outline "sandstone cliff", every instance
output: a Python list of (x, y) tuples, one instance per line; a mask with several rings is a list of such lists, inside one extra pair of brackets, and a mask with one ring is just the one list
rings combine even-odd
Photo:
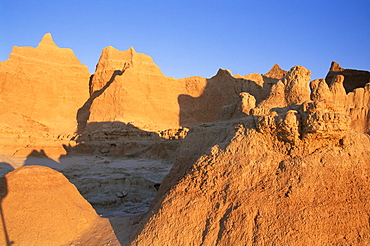
[(76, 113), (88, 97), (88, 81), (90, 75), (86, 66), (82, 65), (70, 49), (60, 48), (54, 43), (50, 34), (46, 34), (36, 48), (30, 47), (14, 47), (8, 60), (0, 63), (0, 137), (0, 154), (26, 156), (34, 149), (39, 150), (45, 148), (50, 155), (66, 154), (61, 144), (67, 144), (77, 128)]
[(356, 122), (348, 111), (339, 105), (344, 103), (333, 99), (343, 97), (354, 97), (346, 94), (341, 83), (328, 87), (324, 80), (311, 81), (311, 94), (307, 92), (309, 71), (301, 67), (293, 67), (283, 80), (274, 86), (269, 97), (260, 103), (260, 107), (265, 109), (262, 113), (201, 125), (192, 128), (180, 147), (177, 156), (177, 161), (163, 182), (150, 210), (133, 235), (131, 245), (159, 244), (164, 245), (326, 245), (330, 244), (347, 245), (366, 245), (370, 243), (369, 211), (370, 187), (368, 178), (370, 157), (370, 139), (369, 135), (354, 131), (352, 127)]
[[(90, 81), (90, 97), (78, 111), (77, 116), (79, 137), (78, 142), (83, 144), (78, 149), (91, 152), (113, 155), (136, 156), (144, 151), (144, 156), (153, 156), (154, 150), (162, 149), (158, 155), (162, 157), (168, 156), (178, 146), (178, 142), (167, 142), (162, 140), (183, 138), (186, 134), (187, 128), (202, 123), (215, 121), (227, 107), (238, 99), (240, 93), (248, 93), (254, 97), (256, 102), (260, 102), (268, 96), (271, 88), (285, 72), (275, 65), (268, 74), (270, 77), (258, 74), (252, 74), (244, 76), (237, 75), (233, 77), (230, 71), (220, 69), (215, 76), (209, 79), (198, 77), (176, 79), (164, 76), (149, 56), (136, 52), (132, 47), (125, 51), (119, 51), (112, 47), (108, 47), (103, 50), (95, 72)], [(133, 154), (133, 144), (138, 149)], [(147, 135), (143, 139), (142, 135)]]
[(86, 66), (82, 65), (70, 49), (60, 48), (54, 43), (50, 34), (46, 34), (42, 39), (37, 48), (27, 47), (14, 47), (8, 60), (0, 63), (0, 110), (1, 114), (14, 112), (26, 116), (50, 129), (57, 130), (61, 132), (75, 132), (77, 124), (75, 117), (77, 110), (88, 97), (88, 80), (90, 75)]
[(239, 76), (233, 77), (229, 71), (220, 69), (215, 76), (209, 79), (198, 77), (191, 77), (178, 80), (164, 76), (149, 56), (136, 52), (132, 47), (125, 51), (119, 51), (112, 47), (107, 47), (102, 52), (98, 65), (91, 81), (90, 89), (91, 99), (84, 108), (80, 109), (80, 121), (81, 130), (90, 122), (107, 122), (118, 121), (132, 124), (141, 129), (147, 129), (154, 130), (172, 128), (177, 128), (181, 126), (188, 127), (201, 123), (213, 121), (220, 112), (223, 106), (233, 103), (241, 92), (252, 93), (260, 103), (268, 94), (271, 84), (267, 86), (261, 75)]

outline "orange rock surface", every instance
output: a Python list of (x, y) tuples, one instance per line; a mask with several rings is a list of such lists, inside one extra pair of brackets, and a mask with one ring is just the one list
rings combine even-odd
[[(79, 237), (93, 228), (96, 223), (101, 225), (100, 231), (90, 235), (91, 238), (100, 238), (100, 243), (106, 235), (101, 235), (102, 231), (111, 233), (109, 241), (114, 242), (114, 236), (111, 227), (109, 231), (109, 222), (99, 217), (91, 206), (80, 194), (74, 185), (69, 182), (62, 174), (50, 168), (39, 166), (25, 166), (15, 170), (1, 178), (1, 201), (0, 205), (2, 221), (1, 226), (0, 240), (2, 245), (69, 245), (73, 241), (78, 241)], [(99, 239), (94, 242), (99, 243)]]
[[(356, 122), (351, 114), (351, 110), (343, 110), (333, 98), (340, 96), (344, 89), (341, 83), (329, 88), (324, 80), (311, 81), (311, 101), (306, 91), (309, 82), (307, 70), (301, 67), (294, 67), (283, 80), (276, 85), (279, 89), (273, 88), (269, 97), (261, 103), (266, 109), (267, 114), (257, 115), (246, 115), (242, 118), (199, 125), (192, 128), (177, 152), (177, 159), (173, 167), (161, 185), (159, 192), (149, 211), (132, 236), (130, 245), (329, 245), (368, 245), (370, 241), (369, 211), (370, 191), (369, 175), (370, 171), (370, 136), (357, 131), (352, 127)], [(363, 105), (363, 101), (355, 100), (358, 104)]]
[(132, 124), (142, 129), (149, 129), (154, 130), (170, 128), (177, 128), (181, 126), (189, 127), (196, 124), (214, 121), (224, 106), (232, 103), (239, 98), (239, 93), (246, 91), (254, 95), (259, 102), (267, 95), (270, 88), (264, 87), (264, 81), (261, 76), (239, 76), (233, 77), (228, 70), (219, 70), (216, 76), (209, 79), (198, 77), (192, 77), (181, 79), (175, 79), (164, 76), (149, 56), (135, 52), (132, 47), (125, 51), (119, 51), (112, 47), (108, 47), (103, 50), (89, 89), (91, 94), (90, 101), (86, 102), (85, 107), (80, 109), (80, 124), (82, 129), (88, 122), (104, 122), (119, 121)]
[[(344, 69), (334, 62), (326, 79), (310, 80), (310, 71), (302, 66), (295, 66), (286, 72), (275, 64), (267, 74), (232, 75), (230, 71), (221, 68), (213, 78), (192, 77), (180, 79), (165, 77), (149, 56), (137, 52), (132, 48), (122, 52), (110, 46), (103, 50), (94, 75), (90, 77), (86, 67), (79, 62), (71, 50), (58, 48), (47, 33), (37, 48), (14, 48), (9, 60), (0, 64), (0, 154), (26, 156), (33, 150), (44, 155), (66, 153), (81, 153), (142, 158), (158, 158), (176, 160), (172, 169), (160, 186), (156, 198), (131, 237), (129, 245), (370, 245), (369, 213), (370, 209), (370, 84), (367, 80), (368, 71)], [(41, 167), (22, 167), (2, 178), (2, 194), (3, 242), (26, 242), (26, 234), (36, 246), (53, 240), (58, 244), (118, 244), (111, 230), (61, 174)], [(128, 235), (122, 222), (118, 234)], [(95, 237), (104, 234), (103, 241), (94, 241)]]
[[(0, 62), (0, 114), (15, 113), (31, 119), (46, 128), (63, 132), (74, 132), (77, 126), (76, 117), (77, 110), (84, 102), (88, 97), (88, 81), (90, 75), (86, 66), (80, 63), (71, 49), (60, 48), (54, 43), (50, 34), (46, 34), (36, 48), (30, 47), (14, 47), (8, 60), (4, 62)], [(12, 117), (8, 115), (10, 122)]]

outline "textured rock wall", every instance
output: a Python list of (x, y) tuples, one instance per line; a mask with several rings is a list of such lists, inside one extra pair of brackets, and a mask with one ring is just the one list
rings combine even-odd
[(0, 114), (11, 113), (16, 113), (28, 117), (49, 129), (56, 130), (60, 132), (74, 132), (77, 126), (76, 117), (76, 113), (78, 109), (88, 97), (88, 81), (90, 75), (86, 66), (80, 63), (74, 55), (73, 51), (69, 49), (60, 48), (54, 43), (50, 34), (46, 34), (36, 48), (28, 47), (14, 47), (8, 60), (0, 63)]
[[(292, 145), (268, 133), (259, 133), (249, 127), (249, 123), (240, 122), (229, 143), (226, 148), (215, 145), (196, 161), (192, 163), (184, 158), (179, 158), (173, 169), (162, 185), (160, 193), (143, 223), (139, 227), (132, 245), (160, 244), (165, 245), (319, 245), (335, 244), (348, 245), (354, 244), (365, 245), (370, 242), (369, 234), (368, 215), (369, 206), (367, 201), (370, 197), (368, 179), (370, 155), (368, 147), (370, 141), (367, 135), (351, 132), (341, 139), (316, 141), (308, 139)], [(193, 141), (183, 144), (200, 146)], [(208, 132), (210, 139), (214, 133), (209, 130), (203, 130)], [(173, 179), (171, 175), (176, 176), (176, 183)], [(165, 182), (172, 182), (168, 187)], [(180, 169), (182, 176), (177, 175)], [(184, 153), (182, 148), (179, 154)]]
[[(192, 77), (181, 79), (175, 79), (164, 76), (149, 56), (135, 52), (133, 48), (125, 51), (119, 51), (112, 47), (107, 47), (103, 51), (91, 82), (90, 91), (92, 95), (99, 90), (101, 94), (92, 101), (90, 106), (84, 110), (89, 112), (89, 117), (85, 117), (85, 122), (114, 121), (119, 121), (132, 124), (142, 129), (156, 130), (160, 129), (175, 128), (182, 126), (188, 127), (196, 124), (214, 121), (224, 106), (233, 103), (238, 97), (240, 92), (247, 92), (255, 96), (257, 101), (262, 101), (268, 95), (271, 85), (277, 82), (277, 79), (255, 74), (233, 77), (229, 71), (220, 69), (215, 76), (209, 79), (198, 77)], [(121, 74), (114, 73), (121, 70)], [(275, 77), (280, 75), (274, 73)]]
[[(345, 94), (342, 77), (337, 77), (335, 83), (329, 87), (324, 80), (315, 80), (310, 83), (312, 93), (308, 94), (309, 71), (301, 67), (294, 67), (287, 76), (274, 86), (269, 97), (256, 108), (251, 110), (252, 115), (244, 114), (243, 118), (230, 116), (229, 121), (225, 121), (226, 115), (221, 121), (192, 127), (178, 150), (176, 163), (163, 182), (150, 210), (137, 228), (131, 239), (131, 245), (163, 244), (170, 245), (324, 245), (332, 244), (345, 245), (366, 245), (370, 243), (369, 210), (369, 188), (370, 136), (357, 128), (362, 125), (364, 114), (359, 113), (363, 117), (355, 117), (353, 112), (363, 112), (369, 100), (368, 87), (357, 89), (353, 93)], [(243, 96), (234, 107), (235, 112), (242, 113), (243, 100)]]

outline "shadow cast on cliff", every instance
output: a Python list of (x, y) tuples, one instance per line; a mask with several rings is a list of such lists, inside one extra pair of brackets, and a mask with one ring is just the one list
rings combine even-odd
[(99, 90), (92, 92), (91, 87), (92, 84), (93, 74), (90, 78), (89, 85), (90, 97), (84, 104), (80, 109), (78, 109), (76, 117), (78, 125), (77, 128), (77, 133), (81, 133), (86, 126), (90, 116), (90, 112), (91, 106), (94, 100), (103, 94), (106, 89), (113, 83), (116, 77), (117, 76), (121, 76), (125, 71), (125, 69), (121, 70), (115, 70), (112, 75), (108, 82)]
[(143, 130), (129, 123), (125, 123), (118, 121), (108, 121), (106, 122), (91, 122), (87, 124), (76, 140), (77, 144), (76, 146), (71, 146), (63, 145), (68, 155), (79, 154), (98, 155), (115, 157), (136, 158), (163, 159), (168, 159), (172, 158), (176, 150), (180, 144), (180, 140), (185, 137), (186, 133), (183, 129), (178, 129), (175, 131), (170, 130), (172, 129), (156, 132)]
[(202, 123), (211, 122), (215, 121), (224, 106), (237, 103), (239, 99), (239, 93), (246, 92), (255, 97), (257, 104), (267, 98), (271, 89), (272, 85), (277, 83), (280, 80), (271, 78), (261, 75), (264, 83), (262, 86), (255, 81), (248, 79), (234, 77), (226, 70), (220, 69), (215, 76), (207, 80), (206, 86), (202, 94), (198, 97), (194, 97), (184, 94), (178, 95), (178, 102), (180, 110), (179, 121), (181, 126), (188, 127)]

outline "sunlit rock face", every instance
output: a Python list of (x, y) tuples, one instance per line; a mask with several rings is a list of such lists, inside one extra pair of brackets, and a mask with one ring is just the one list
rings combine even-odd
[[(247, 92), (254, 96), (258, 102), (262, 101), (268, 94), (272, 83), (276, 83), (277, 79), (255, 74), (244, 76), (237, 75), (233, 77), (229, 71), (222, 69), (212, 78), (192, 77), (180, 79), (165, 77), (149, 56), (136, 52), (132, 47), (125, 51), (119, 51), (112, 47), (108, 47), (103, 50), (98, 64), (90, 85), (91, 100), (80, 111), (81, 130), (90, 122), (104, 122), (119, 121), (132, 124), (142, 129), (158, 129), (175, 128), (181, 126), (187, 127), (202, 123), (214, 121), (224, 106), (234, 103), (241, 92)], [(270, 73), (273, 77), (279, 76), (284, 72), (275, 66)]]
[(30, 47), (14, 47), (7, 61), (0, 63), (0, 154), (20, 156), (26, 156), (34, 150), (44, 150), (48, 155), (57, 156), (66, 153), (61, 144), (68, 144), (77, 128), (76, 113), (89, 96), (88, 85), (90, 75), (86, 66), (77, 59), (71, 49), (60, 48), (54, 43), (50, 34), (46, 34), (36, 48)]
[(77, 125), (76, 118), (76, 111), (84, 102), (88, 97), (88, 83), (90, 75), (86, 66), (80, 63), (71, 49), (60, 48), (54, 43), (50, 34), (46, 34), (36, 48), (30, 47), (14, 47), (8, 60), (0, 63), (0, 114), (12, 113), (14, 112), (39, 123), (46, 128), (53, 129), (64, 132), (75, 132)]
[(1, 215), (3, 218), (1, 225), (2, 229), (0, 235), (0, 240), (2, 244), (6, 241), (15, 245), (64, 245), (79, 237), (100, 218), (92, 207), (80, 194), (74, 185), (69, 182), (61, 173), (47, 167), (37, 166), (24, 166), (13, 171), (1, 178)]
[(131, 123), (136, 126), (143, 129), (163, 129), (180, 126), (180, 107), (178, 101), (179, 94), (185, 94), (197, 97), (202, 93), (206, 83), (205, 79), (198, 77), (194, 77), (178, 80), (164, 76), (159, 67), (155, 65), (151, 57), (144, 54), (138, 53), (131, 47), (128, 51), (120, 51), (112, 47), (108, 47), (103, 50), (95, 72), (92, 79), (90, 89), (92, 99), (89, 106), (80, 110), (80, 114), (89, 114), (89, 116), (81, 119), (81, 125), (92, 122), (107, 122), (118, 121), (126, 123)]
[[(370, 136), (363, 133), (364, 118), (368, 115), (368, 84), (363, 88), (356, 89), (353, 93), (345, 94), (341, 76), (329, 87), (323, 79), (309, 82), (309, 71), (303, 67), (297, 66), (292, 68), (284, 78), (273, 86), (269, 96), (256, 107), (249, 110), (253, 105), (250, 95), (246, 94), (232, 107), (225, 108), (220, 121), (196, 126), (190, 129), (189, 133), (178, 150), (175, 164), (160, 186), (159, 192), (150, 209), (131, 237), (131, 245), (142, 245), (166, 243), (170, 245), (325, 245), (331, 244), (346, 245), (367, 245), (370, 241), (370, 231), (368, 221), (370, 187), (368, 178), (370, 157)], [(244, 113), (244, 117), (233, 117), (238, 113), (242, 113), (243, 103), (251, 114)], [(311, 94), (307, 91), (310, 83)]]

